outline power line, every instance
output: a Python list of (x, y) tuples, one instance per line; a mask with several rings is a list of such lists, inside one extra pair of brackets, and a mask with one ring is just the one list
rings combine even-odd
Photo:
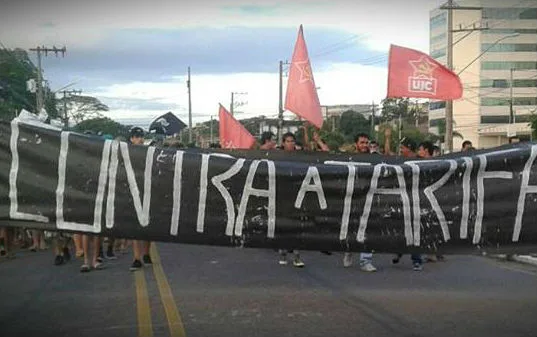
[(42, 46), (42, 47), (38, 46), (38, 47), (29, 49), (37, 53), (37, 58), (38, 62), (37, 67), (37, 79), (36, 110), (37, 108), (36, 114), (40, 114), (43, 108), (44, 103), (43, 94), (43, 80), (41, 59), (43, 52), (46, 57), (50, 51), (51, 52), (54, 53), (57, 57), (60, 52), (63, 57), (66, 51), (66, 47), (61, 48), (57, 48), (54, 46), (50, 48)]

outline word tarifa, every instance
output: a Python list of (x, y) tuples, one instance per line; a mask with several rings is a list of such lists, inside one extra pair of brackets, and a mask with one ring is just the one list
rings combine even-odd
[[(372, 171), (369, 187), (360, 219), (356, 240), (361, 243), (365, 242), (368, 223), (374, 197), (378, 195), (395, 195), (401, 198), (403, 210), (404, 234), (407, 246), (420, 246), (420, 189), (436, 214), (445, 242), (451, 239), (446, 218), (434, 194), (447, 183), (459, 166), (463, 168), (462, 187), (463, 195), (459, 237), (467, 240), (470, 203), (470, 183), (474, 162), (469, 156), (453, 159), (407, 161), (400, 165), (382, 163), (374, 164), (365, 162), (325, 161), (322, 165), (346, 167), (347, 175), (339, 235), (339, 240), (347, 240), (355, 182), (358, 177), (357, 167)], [(68, 230), (95, 233), (101, 233), (103, 212), (105, 212), (105, 226), (109, 229), (114, 227), (116, 179), (121, 154), (139, 225), (143, 227), (149, 226), (153, 162), (156, 148), (151, 146), (147, 148), (144, 172), (143, 193), (141, 197), (130, 158), (128, 145), (124, 142), (105, 140), (101, 157), (93, 223), (89, 224), (65, 221), (63, 208), (70, 132), (61, 132), (58, 166), (58, 182), (56, 190), (56, 226), (58, 230)], [(207, 198), (209, 165), (211, 157), (223, 156), (235, 161), (226, 171), (211, 178), (210, 183), (217, 189), (225, 203), (227, 220), (225, 232), (227, 236), (241, 236), (249, 199), (253, 196), (267, 199), (267, 238), (274, 238), (276, 226), (276, 167), (274, 161), (264, 159), (251, 161), (236, 214), (233, 198), (223, 183), (239, 173), (247, 161), (243, 158), (236, 159), (226, 154), (201, 154), (201, 168), (196, 228), (197, 233), (204, 233)], [(487, 171), (487, 157), (500, 156), (520, 149), (509, 149), (478, 154), (476, 214), (472, 242), (478, 244), (481, 238), (484, 209), (485, 188), (484, 183), (486, 179), (513, 179), (513, 173), (508, 171)], [(19, 167), (18, 141), (19, 135), (19, 122), (15, 120), (11, 123), (10, 147), (12, 158), (9, 180), (10, 218), (46, 223), (51, 220), (43, 215), (20, 212), (18, 208), (17, 191), (17, 179)], [(537, 194), (537, 185), (529, 185), (531, 169), (537, 156), (537, 145), (533, 145), (523, 169), (515, 221), (513, 228), (512, 241), (518, 242), (522, 227), (526, 196), (530, 194)], [(294, 208), (301, 209), (306, 193), (315, 193), (321, 210), (328, 208), (321, 179), (317, 165), (309, 165), (294, 202)], [(178, 236), (183, 174), (183, 151), (176, 151), (174, 158), (173, 203), (169, 235)], [(420, 172), (432, 166), (447, 166), (445, 173), (435, 182), (427, 186), (420, 186)], [(253, 183), (260, 165), (266, 165), (267, 189), (254, 188)], [(390, 188), (379, 187), (379, 181), (384, 179), (386, 170), (395, 171), (398, 186)], [(403, 173), (404, 164), (412, 169), (411, 192), (409, 197)], [(107, 192), (106, 207), (103, 200)]]

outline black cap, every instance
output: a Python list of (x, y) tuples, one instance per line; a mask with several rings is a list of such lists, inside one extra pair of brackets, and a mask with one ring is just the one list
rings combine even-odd
[(142, 128), (138, 127), (133, 127), (130, 131), (130, 138), (135, 137), (144, 137), (144, 130)]
[(411, 150), (411, 151), (415, 151), (416, 150), (416, 146), (415, 142), (410, 139), (406, 137), (403, 137), (400, 142), (400, 145), (404, 146)]

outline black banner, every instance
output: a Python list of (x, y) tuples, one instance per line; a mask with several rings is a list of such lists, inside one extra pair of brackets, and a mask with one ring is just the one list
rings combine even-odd
[(0, 225), (93, 233), (106, 236), (213, 245), (340, 251), (426, 252), (438, 249), (444, 253), (482, 250), (521, 253), (537, 248), (537, 180), (534, 162), (537, 155), (537, 145), (529, 143), (470, 153), (459, 153), (427, 160), (408, 161), (402, 158), (352, 154), (334, 155), (321, 153), (270, 151), (210, 151), (131, 146), (123, 142), (95, 139), (85, 135), (60, 131), (47, 125), (16, 121), (0, 124)]

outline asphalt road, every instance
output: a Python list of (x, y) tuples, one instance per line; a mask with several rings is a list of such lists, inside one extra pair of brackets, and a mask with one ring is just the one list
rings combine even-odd
[(278, 265), (276, 252), (270, 250), (242, 249), (166, 244), (159, 244), (153, 251), (154, 264), (134, 273), (128, 271), (131, 255), (120, 256), (118, 260), (106, 263), (107, 269), (83, 274), (79, 272), (80, 261), (72, 261), (62, 266), (54, 266), (52, 252), (20, 252), (14, 260), (0, 259), (0, 336), (70, 336), (74, 337), (93, 336), (325, 336), (537, 336), (537, 267), (476, 256), (448, 256), (446, 262), (426, 264), (423, 272), (412, 272), (409, 256), (404, 256), (400, 265), (391, 265), (391, 255), (375, 255), (378, 272), (369, 274), (360, 271), (358, 267), (342, 268), (341, 253), (328, 256), (315, 252), (302, 252), (307, 266), (303, 269)]

